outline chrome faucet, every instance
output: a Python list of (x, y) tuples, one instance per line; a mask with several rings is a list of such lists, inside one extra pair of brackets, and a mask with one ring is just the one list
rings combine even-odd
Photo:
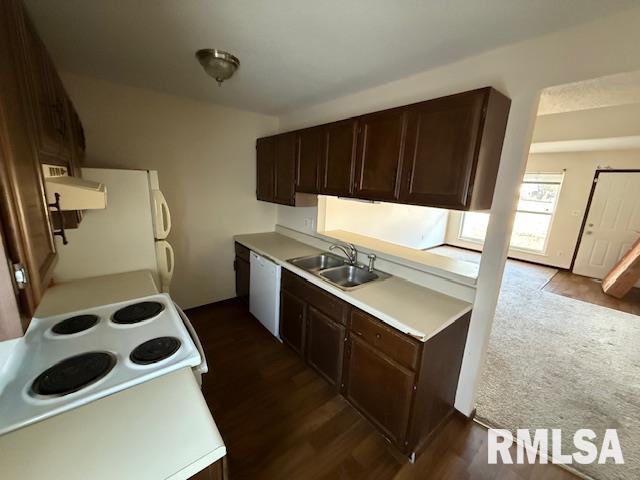
[(346, 244), (332, 244), (329, 248), (330, 251), (337, 249), (341, 250), (346, 256), (349, 263), (353, 265), (357, 264), (357, 251), (354, 245), (350, 243)]

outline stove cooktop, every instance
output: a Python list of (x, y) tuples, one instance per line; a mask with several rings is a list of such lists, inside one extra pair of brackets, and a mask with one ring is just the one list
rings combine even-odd
[(0, 435), (82, 405), (181, 368), (198, 366), (203, 360), (171, 298), (164, 293), (152, 296), (47, 318), (34, 318), (23, 338), (19, 340), (12, 355), (0, 372)]
[(89, 352), (71, 357), (61, 361), (46, 370), (35, 379), (31, 386), (31, 393), (41, 397), (66, 395), (77, 391), (95, 382), (109, 373), (113, 368), (117, 361), (114, 355), (108, 352)]
[(67, 318), (55, 324), (51, 329), (52, 332), (59, 335), (70, 335), (84, 331), (96, 325), (100, 319), (97, 315), (89, 314), (78, 315)]

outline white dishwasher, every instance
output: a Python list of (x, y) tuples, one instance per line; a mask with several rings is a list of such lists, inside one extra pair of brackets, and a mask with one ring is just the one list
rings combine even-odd
[(250, 311), (260, 322), (269, 331), (280, 340), (279, 329), (280, 291), (281, 267), (270, 260), (251, 251), (250, 254), (250, 290), (249, 297)]

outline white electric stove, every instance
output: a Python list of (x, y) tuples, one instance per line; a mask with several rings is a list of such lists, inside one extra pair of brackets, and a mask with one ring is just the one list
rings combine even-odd
[(192, 367), (197, 376), (207, 371), (206, 359), (198, 338), (185, 315), (167, 294), (158, 294), (124, 302), (43, 318), (34, 318), (23, 338), (19, 340), (0, 372), (0, 434), (6, 433), (90, 402), (184, 367)]

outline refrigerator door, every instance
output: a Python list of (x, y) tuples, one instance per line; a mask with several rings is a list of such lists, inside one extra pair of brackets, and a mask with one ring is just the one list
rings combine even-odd
[(250, 293), (249, 297), (250, 311), (260, 322), (266, 328), (277, 338), (280, 339), (279, 334), (280, 285), (280, 281), (281, 267), (267, 259), (258, 255), (252, 251), (250, 254)]
[(169, 293), (170, 284), (173, 276), (175, 262), (174, 261), (174, 252), (170, 243), (165, 240), (160, 240), (155, 242), (157, 263), (157, 270), (161, 285), (160, 285), (162, 293)]
[(171, 229), (171, 217), (168, 205), (164, 196), (160, 190), (152, 190), (151, 193), (154, 230), (155, 239), (162, 240), (166, 239)]

